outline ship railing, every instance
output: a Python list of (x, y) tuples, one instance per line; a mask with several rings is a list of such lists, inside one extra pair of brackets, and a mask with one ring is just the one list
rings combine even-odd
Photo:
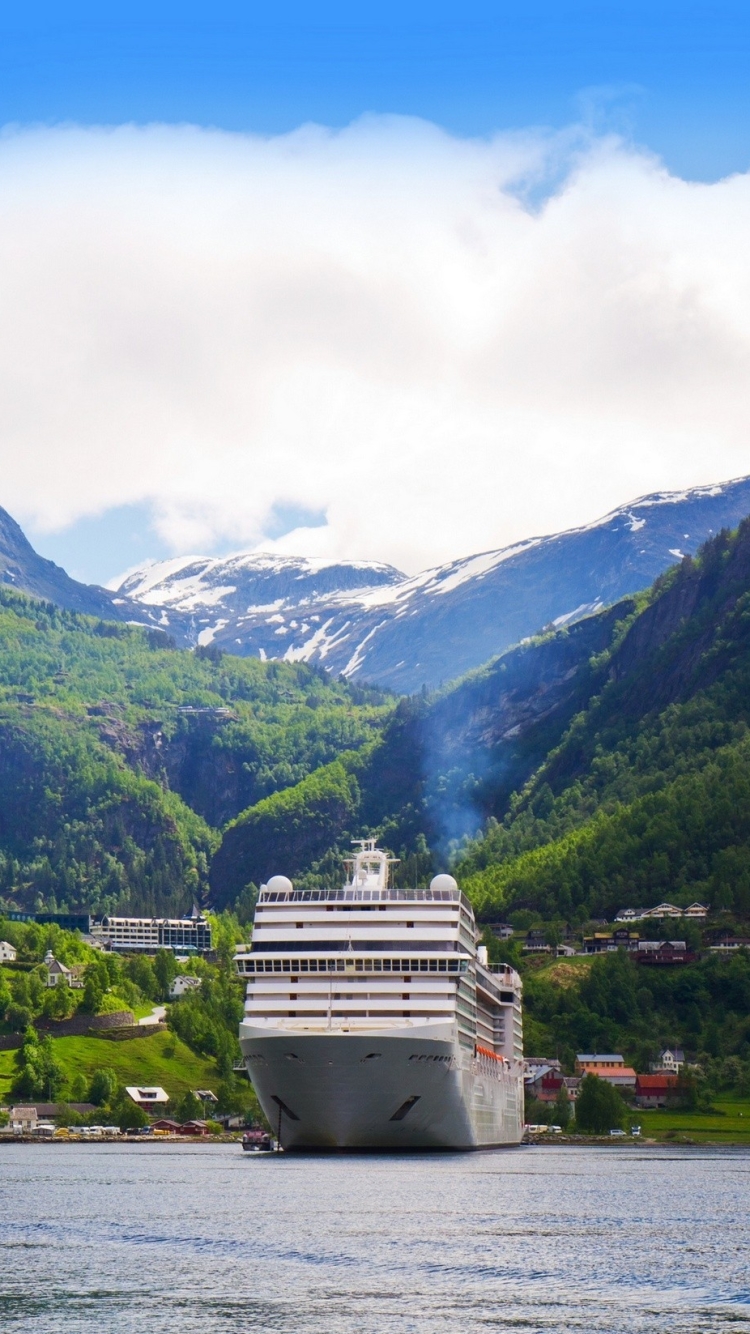
[(342, 954), (335, 958), (294, 957), (281, 958), (277, 955), (264, 958), (256, 954), (252, 955), (237, 953), (234, 960), (239, 974), (243, 976), (258, 974), (361, 973), (467, 973), (470, 960), (465, 956), (452, 955), (409, 957), (371, 957)]
[(402, 889), (397, 888), (383, 889), (365, 889), (349, 886), (338, 890), (283, 890), (277, 891), (261, 890), (257, 903), (288, 903), (379, 902), (447, 902), (458, 903), (462, 897), (460, 890)]

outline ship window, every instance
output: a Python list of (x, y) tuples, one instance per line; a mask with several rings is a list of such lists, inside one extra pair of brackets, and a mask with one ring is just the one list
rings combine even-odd
[(358, 971), (363, 971), (364, 967), (364, 961), (361, 959), (357, 959), (355, 962), (355, 969)]
[(374, 971), (382, 971), (382, 961), (379, 959), (375, 959), (373, 962)]
[(404, 980), (405, 983), (411, 983), (412, 979), (411, 976), (405, 976), (403, 980)]
[(383, 959), (382, 962), (383, 971), (391, 971), (391, 960), (387, 959)]
[(273, 960), (273, 972), (281, 972), (281, 960)]
[(370, 1053), (365, 1057), (363, 1058), (363, 1062), (370, 1061), (376, 1059), (381, 1059), (381, 1053)]
[(446, 960), (440, 960), (438, 965), (439, 971), (444, 972), (446, 971)]

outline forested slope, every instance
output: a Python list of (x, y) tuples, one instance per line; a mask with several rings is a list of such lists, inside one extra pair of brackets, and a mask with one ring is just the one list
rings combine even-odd
[(659, 581), (641, 607), (626, 609), (612, 644), (591, 662), (591, 695), (526, 786), (508, 804), (507, 813), (467, 850), (459, 865), (461, 880), (481, 911), (494, 914), (511, 906), (536, 908), (545, 916), (586, 918), (666, 896), (684, 904), (697, 897), (746, 915), (750, 908), (750, 526), (746, 520), (735, 535), (723, 533)]
[(15, 905), (178, 911), (207, 890), (210, 859), (219, 837), (217, 827), (248, 805), (301, 779), (345, 750), (355, 751), (379, 735), (393, 705), (379, 696), (327, 680), (308, 666), (235, 659), (218, 653), (174, 650), (164, 634), (95, 620), (0, 589), (0, 898)]

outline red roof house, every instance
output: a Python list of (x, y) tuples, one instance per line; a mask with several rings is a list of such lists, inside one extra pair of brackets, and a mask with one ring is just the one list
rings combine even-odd
[(678, 1082), (678, 1075), (660, 1074), (637, 1075), (636, 1082), (635, 1102), (641, 1107), (664, 1107), (670, 1098), (674, 1096)]

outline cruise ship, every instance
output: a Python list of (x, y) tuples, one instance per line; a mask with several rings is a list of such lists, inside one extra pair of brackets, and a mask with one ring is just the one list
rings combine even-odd
[(251, 944), (236, 951), (236, 969), (247, 982), (245, 1012), (239, 1035), (244, 1061), (266, 1117), (284, 1150), (343, 1149), (472, 1149), (519, 1144), (523, 1129), (521, 979), (509, 965), (490, 967), (478, 934), (471, 905), (450, 875), (438, 875), (423, 889), (395, 888), (389, 884), (392, 859), (371, 840), (362, 840), (348, 865), (349, 880), (340, 890), (296, 890), (286, 876), (274, 876), (259, 892)]

